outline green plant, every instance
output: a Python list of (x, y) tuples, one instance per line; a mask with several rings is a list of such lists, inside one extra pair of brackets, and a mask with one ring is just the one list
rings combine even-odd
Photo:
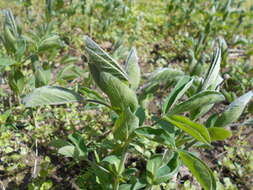
[[(79, 161), (83, 160), (88, 163), (85, 174), (81, 178), (83, 181), (82, 185), (87, 189), (111, 189), (115, 190), (122, 189), (154, 189), (165, 183), (178, 173), (179, 169), (182, 164), (186, 165), (204, 189), (216, 189), (216, 182), (212, 172), (204, 162), (188, 149), (194, 146), (199, 147), (212, 147), (211, 142), (218, 140), (223, 140), (231, 136), (231, 132), (223, 128), (238, 119), (246, 105), (253, 95), (251, 91), (236, 100), (220, 115), (216, 114), (211, 116), (204, 122), (201, 116), (211, 109), (214, 104), (224, 100), (223, 95), (218, 92), (218, 87), (221, 81), (219, 74), (221, 55), (220, 48), (215, 52), (214, 57), (205, 78), (196, 84), (194, 89), (194, 78), (187, 76), (180, 77), (175, 87), (165, 99), (164, 102), (161, 115), (152, 116), (153, 123), (147, 123), (144, 108), (140, 107), (138, 101), (136, 93), (136, 89), (140, 80), (140, 73), (136, 51), (133, 49), (130, 53), (124, 69), (95, 43), (90, 38), (85, 37), (85, 48), (88, 55), (90, 72), (95, 82), (99, 87), (109, 98), (110, 104), (104, 99), (103, 101), (96, 99), (91, 100), (83, 97), (74, 91), (59, 87), (47, 86), (36, 89), (27, 96), (23, 100), (27, 107), (32, 107), (44, 105), (57, 105), (76, 101), (84, 103), (91, 102), (96, 102), (105, 105), (117, 114), (113, 127), (106, 135), (96, 142), (85, 142), (80, 134), (76, 133), (68, 136), (70, 142), (61, 140), (53, 141), (59, 153)], [(137, 154), (145, 164), (144, 168), (135, 167), (131, 161), (128, 161)], [(150, 79), (145, 88), (158, 84), (161, 80)], [(166, 79), (170, 79), (170, 75), (165, 75), (160, 73), (155, 77), (158, 79), (162, 76), (166, 76)], [(176, 103), (187, 93), (188, 98), (180, 103)], [(162, 145), (163, 151), (156, 153), (155, 148)], [(190, 113), (189, 117), (182, 115), (178, 115), (186, 112)]]
[[(51, 65), (48, 63), (53, 60), (56, 56), (59, 51), (59, 49), (63, 47), (63, 44), (59, 36), (53, 32), (52, 24), (48, 24), (42, 25), (35, 30), (30, 30), (27, 34), (23, 30), (23, 25), (20, 23), (18, 18), (14, 16), (11, 10), (2, 10), (3, 18), (2, 27), (3, 31), (1, 33), (0, 40), (4, 47), (3, 51), (4, 53), (0, 55), (0, 67), (4, 80), (9, 86), (13, 93), (19, 102), (21, 95), (28, 86), (33, 86), (37, 87), (49, 84), (51, 77)], [(43, 56), (48, 56), (48, 61), (43, 61)], [(27, 77), (32, 77), (33, 80), (28, 81)], [(30, 74), (30, 69), (32, 69), (32, 74)]]

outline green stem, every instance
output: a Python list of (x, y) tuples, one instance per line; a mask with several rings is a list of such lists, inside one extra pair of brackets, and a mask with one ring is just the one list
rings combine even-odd
[(145, 190), (152, 190), (153, 189), (153, 185), (149, 184), (145, 187)]
[(118, 190), (119, 188), (119, 180), (120, 179), (116, 178), (114, 183), (113, 190)]

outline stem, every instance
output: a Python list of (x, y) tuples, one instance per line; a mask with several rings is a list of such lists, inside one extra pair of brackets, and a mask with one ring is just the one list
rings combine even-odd
[(118, 190), (119, 188), (119, 182), (118, 178), (116, 178), (113, 186), (113, 190)]
[(152, 190), (153, 189), (153, 185), (149, 184), (145, 187), (145, 190)]
[(105, 106), (111, 109), (113, 108), (110, 106), (110, 105), (98, 100), (89, 99), (85, 99), (84, 102), (91, 102), (100, 104)]
[(197, 140), (193, 140), (193, 141), (185, 145), (185, 149), (187, 150), (197, 142)]

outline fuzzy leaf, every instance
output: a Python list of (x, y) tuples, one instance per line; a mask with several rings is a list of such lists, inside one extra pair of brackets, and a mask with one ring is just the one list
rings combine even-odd
[(131, 88), (135, 90), (136, 89), (138, 88), (140, 82), (141, 76), (140, 68), (138, 64), (138, 58), (137, 53), (135, 48), (132, 48), (128, 56), (126, 63), (126, 71), (128, 75), (129, 81), (131, 85)]
[(249, 91), (249, 92), (243, 95), (235, 100), (231, 103), (217, 120), (216, 119), (215, 126), (218, 127), (223, 127), (229, 124), (234, 122), (239, 118), (246, 106), (253, 96), (253, 91)]
[(84, 101), (84, 98), (75, 92), (71, 90), (65, 88), (54, 86), (46, 86), (39, 88), (35, 89), (23, 99), (23, 101), (26, 107), (32, 107), (46, 105), (56, 105), (69, 103), (73, 102)]
[(215, 51), (212, 61), (211, 66), (210, 66), (205, 78), (202, 86), (202, 90), (206, 90), (207, 89), (215, 83), (216, 83), (216, 80), (219, 80), (218, 75), (219, 75), (221, 60), (221, 49), (219, 48)]
[(130, 107), (131, 111), (134, 112), (137, 110), (138, 106), (138, 101), (136, 95), (133, 90), (128, 87), (128, 85), (127, 85), (114, 76), (109, 73), (103, 72), (102, 72), (98, 74), (97, 83), (98, 85), (104, 93), (106, 93), (110, 100), (112, 106), (117, 110), (121, 110), (121, 111), (129, 107)]
[[(85, 37), (85, 43), (86, 47), (85, 48), (87, 53), (89, 57), (89, 63), (88, 63), (93, 76), (93, 78), (95, 78), (96, 79), (100, 72), (107, 72), (119, 79), (119, 80), (128, 81), (128, 77), (126, 73), (119, 65), (116, 61), (103, 50), (91, 39), (89, 37)], [(96, 71), (96, 72), (93, 71), (97, 70)]]
[(190, 87), (192, 85), (193, 79), (187, 76), (185, 76), (180, 80), (172, 91), (169, 95), (165, 100), (163, 108), (163, 113), (167, 113), (169, 109), (172, 109), (175, 104), (184, 94)]
[(168, 114), (171, 115), (189, 111), (194, 110), (200, 107), (202, 107), (206, 105), (213, 104), (224, 100), (224, 96), (220, 93), (216, 91), (203, 91), (191, 97), (185, 101), (175, 106)]
[(139, 124), (139, 120), (138, 117), (133, 114), (129, 108), (122, 112), (120, 116), (115, 123), (113, 131), (113, 134), (116, 140), (117, 139), (124, 141), (128, 139), (133, 131), (134, 131), (134, 129), (138, 128)]
[(141, 90), (143, 94), (148, 94), (153, 92), (160, 86), (165, 85), (165, 88), (169, 86), (172, 82), (177, 81), (179, 77), (181, 77), (184, 73), (181, 71), (176, 69), (170, 68), (164, 68), (156, 70), (152, 73), (147, 83), (143, 86)]

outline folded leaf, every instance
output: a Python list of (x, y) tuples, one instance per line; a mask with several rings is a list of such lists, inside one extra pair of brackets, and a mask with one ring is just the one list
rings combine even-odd
[(202, 90), (206, 90), (207, 89), (215, 83), (216, 83), (216, 80), (219, 80), (218, 75), (219, 75), (221, 60), (221, 49), (219, 48), (217, 48), (213, 57), (211, 64), (211, 66), (210, 66), (205, 78), (202, 86)]
[(136, 89), (138, 88), (140, 82), (141, 76), (140, 68), (138, 64), (138, 58), (137, 53), (135, 48), (132, 48), (128, 56), (126, 63), (126, 71), (128, 75), (129, 81), (131, 85), (131, 88), (135, 90)]
[(190, 87), (192, 85), (193, 79), (192, 79), (188, 76), (184, 76), (177, 84), (175, 87), (169, 95), (165, 100), (163, 108), (163, 113), (167, 113), (169, 109), (172, 109), (175, 104), (184, 94)]
[[(92, 40), (88, 37), (85, 37), (85, 43), (86, 47), (85, 48), (87, 53), (89, 57), (89, 61), (88, 63), (90, 68), (92, 67), (91, 71), (94, 79), (95, 78), (96, 79), (100, 72), (107, 72), (116, 77), (120, 80), (127, 81), (128, 81), (128, 77), (126, 73), (119, 65), (116, 61), (103, 50)], [(96, 70), (96, 72), (93, 71)]]

